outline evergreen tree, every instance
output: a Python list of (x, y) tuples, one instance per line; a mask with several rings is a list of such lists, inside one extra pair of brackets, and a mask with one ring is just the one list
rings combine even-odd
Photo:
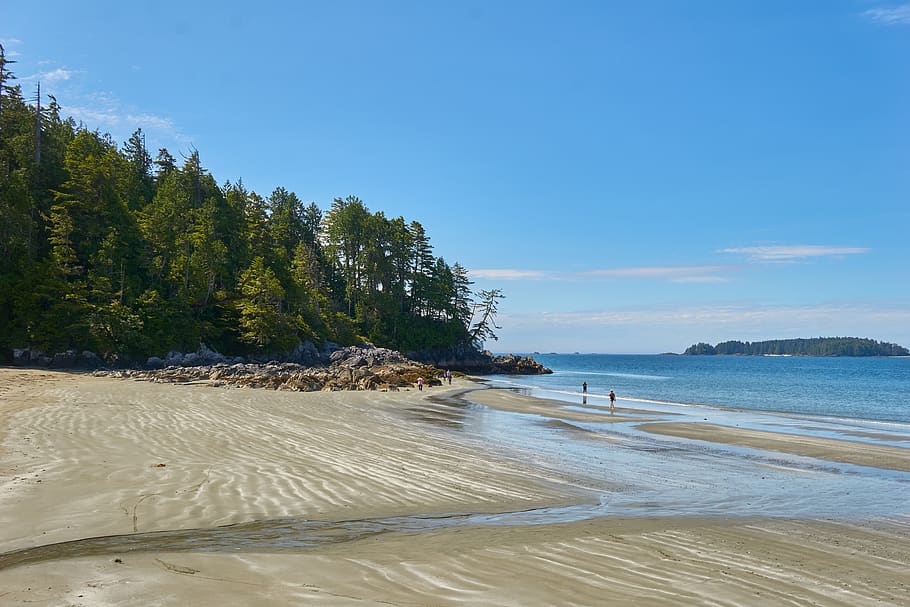
[(241, 297), (238, 302), (241, 340), (263, 351), (276, 351), (287, 350), (295, 344), (296, 338), (292, 325), (287, 316), (280, 309), (285, 293), (273, 271), (266, 266), (262, 257), (256, 257), (250, 267), (241, 274), (240, 281)]
[(505, 297), (499, 289), (492, 289), (490, 290), (480, 290), (478, 294), (481, 300), (475, 304), (474, 311), (475, 317), (479, 312), (479, 319), (473, 325), (470, 332), (471, 343), (475, 345), (478, 349), (483, 347), (484, 342), (489, 339), (498, 340), (498, 338), (493, 330), (501, 328), (495, 324), (495, 317), (498, 312), (498, 302)]
[[(165, 147), (152, 160), (140, 128), (118, 149), (110, 137), (61, 117), (61, 107), (52, 96), (25, 101), (0, 46), (0, 257), (0, 348), (28, 345), (50, 350), (91, 349), (110, 357), (160, 355), (171, 349), (196, 349), (202, 340), (226, 352), (280, 352), (294, 347), (299, 339), (332, 340), (346, 345), (366, 338), (396, 349), (418, 349), (494, 339), (496, 304), (502, 292), (481, 292), (482, 302), (473, 303), (467, 271), (436, 256), (421, 223), (370, 212), (358, 197), (336, 198), (326, 214), (313, 202), (305, 206), (294, 193), (278, 186), (267, 199), (235, 182), (219, 187), (193, 149), (180, 165)], [(472, 311), (481, 315), (472, 328)]]

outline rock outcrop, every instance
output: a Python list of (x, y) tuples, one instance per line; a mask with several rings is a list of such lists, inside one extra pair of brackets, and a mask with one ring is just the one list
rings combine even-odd
[(530, 356), (509, 355), (493, 356), (493, 365), (496, 370), (494, 374), (523, 375), (550, 374), (553, 371), (545, 367)]
[(432, 365), (441, 369), (449, 369), (476, 375), (492, 375), (496, 374), (515, 375), (551, 374), (551, 370), (545, 367), (529, 356), (509, 355), (503, 355), (497, 356), (488, 351), (481, 351), (471, 348), (462, 346), (408, 353), (408, 358)]
[(59, 369), (77, 369), (88, 370), (97, 369), (105, 366), (105, 362), (95, 354), (89, 351), (78, 352), (74, 350), (68, 350), (64, 352), (49, 355), (40, 350), (27, 348), (13, 348), (11, 361), (13, 365), (27, 367), (39, 367)]
[[(158, 382), (185, 383), (205, 383), (215, 386), (248, 387), (300, 391), (373, 390), (392, 391), (417, 385), (417, 379), (422, 376), (426, 385), (441, 385), (441, 372), (436, 368), (409, 360), (396, 351), (366, 346), (340, 348), (327, 354), (328, 363), (317, 366), (307, 366), (291, 362), (250, 363), (246, 362), (217, 362), (213, 364), (199, 364), (198, 357), (180, 356), (181, 365), (172, 365), (161, 368), (111, 370), (95, 370), (95, 375), (141, 379)], [(177, 361), (177, 357), (168, 356), (169, 360)]]
[(417, 385), (418, 378), (423, 377), (426, 386), (440, 385), (444, 370), (480, 375), (505, 374), (543, 374), (552, 372), (530, 357), (513, 355), (499, 356), (469, 348), (451, 348), (439, 351), (414, 354), (407, 357), (396, 351), (370, 345), (343, 347), (328, 342), (320, 351), (311, 342), (306, 342), (279, 360), (249, 360), (238, 357), (228, 357), (210, 349), (203, 343), (195, 353), (169, 352), (163, 357), (150, 357), (142, 368), (117, 368), (125, 361), (116, 356), (105, 361), (90, 352), (69, 351), (51, 356), (37, 350), (17, 349), (12, 351), (13, 364), (20, 366), (93, 370), (95, 375), (142, 379), (149, 381), (183, 383), (200, 382), (218, 386), (238, 386), (302, 391), (339, 390), (396, 390)]

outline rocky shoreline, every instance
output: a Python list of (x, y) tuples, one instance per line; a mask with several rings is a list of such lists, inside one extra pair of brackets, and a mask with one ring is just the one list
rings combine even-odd
[(204, 383), (214, 386), (262, 388), (281, 390), (304, 391), (374, 390), (391, 391), (416, 386), (419, 377), (429, 386), (441, 385), (446, 369), (461, 374), (540, 374), (552, 372), (529, 357), (512, 355), (495, 356), (488, 352), (472, 353), (468, 364), (460, 365), (457, 357), (448, 357), (446, 365), (433, 364), (425, 360), (413, 360), (396, 351), (370, 345), (341, 347), (330, 344), (322, 352), (307, 342), (291, 353), (291, 360), (265, 362), (226, 357), (203, 346), (196, 352), (187, 353), (171, 352), (165, 358), (152, 357), (140, 368), (108, 368), (98, 356), (88, 352), (78, 354), (71, 352), (51, 356), (26, 350), (16, 350), (12, 362), (18, 366), (91, 370), (94, 375), (170, 383)]

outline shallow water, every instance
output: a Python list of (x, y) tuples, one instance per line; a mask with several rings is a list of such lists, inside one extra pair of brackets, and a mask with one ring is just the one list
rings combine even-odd
[[(603, 515), (642, 516), (757, 516), (853, 519), (910, 517), (910, 473), (835, 462), (775, 452), (652, 434), (638, 428), (640, 421), (622, 422), (624, 406), (637, 404), (620, 400), (618, 412), (607, 423), (558, 420), (561, 407), (554, 405), (553, 416), (523, 415), (476, 406), (454, 407), (461, 413), (461, 431), (491, 443), (509, 446), (530, 462), (587, 479), (587, 484), (607, 506)], [(873, 433), (866, 422), (813, 420), (763, 413), (664, 405), (655, 408), (657, 421), (699, 421), (735, 427), (834, 438), (906, 447), (910, 438), (898, 428), (891, 428), (884, 434), (880, 425), (873, 425)], [(610, 417), (601, 407), (584, 407), (566, 403), (565, 408)], [(535, 391), (535, 396), (547, 396), (544, 392)]]
[(590, 396), (603, 396), (613, 389), (621, 398), (672, 403), (700, 404), (717, 407), (804, 415), (825, 418), (840, 418), (901, 423), (910, 428), (910, 358), (711, 356), (571, 354), (535, 354), (534, 358), (555, 372), (551, 375), (529, 376), (500, 376), (493, 379), (515, 386), (551, 391), (567, 398), (579, 397), (582, 381), (588, 382)]

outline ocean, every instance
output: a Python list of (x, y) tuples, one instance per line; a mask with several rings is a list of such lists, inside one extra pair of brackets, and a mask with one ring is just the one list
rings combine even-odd
[(612, 388), (619, 399), (685, 405), (700, 405), (720, 408), (841, 419), (850, 419), (910, 425), (910, 357), (883, 358), (831, 357), (620, 355), (598, 354), (532, 354), (533, 358), (553, 371), (553, 375), (531, 376), (494, 376), (489, 379), (494, 383), (533, 390), (546, 397), (573, 402), (581, 396), (582, 382), (587, 382), (589, 399), (604, 398)]
[[(552, 410), (557, 419), (561, 410), (585, 413), (587, 420), (550, 424), (546, 415), (519, 415), (480, 408), (469, 410), (466, 424), (482, 439), (519, 449), (527, 459), (594, 479), (603, 485), (601, 499), (608, 513), (638, 515), (668, 514), (793, 516), (910, 521), (910, 471), (849, 464), (775, 451), (657, 435), (640, 422), (642, 410), (652, 419), (803, 436), (808, 440), (836, 440), (903, 449), (910, 447), (910, 358), (849, 358), (571, 354), (532, 354), (535, 359), (554, 371), (550, 376), (485, 376), (486, 384), (564, 403)], [(615, 416), (609, 412), (608, 394), (612, 388), (617, 396)], [(588, 395), (582, 395), (582, 382), (588, 382)]]

